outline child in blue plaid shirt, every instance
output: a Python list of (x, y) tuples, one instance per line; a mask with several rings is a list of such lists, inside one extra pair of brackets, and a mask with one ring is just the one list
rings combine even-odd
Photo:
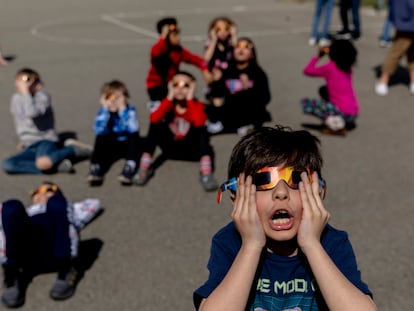
[(90, 173), (87, 179), (91, 186), (97, 186), (102, 185), (105, 175), (111, 166), (119, 159), (124, 158), (125, 162), (122, 172), (118, 177), (119, 181), (123, 184), (132, 184), (132, 178), (136, 170), (137, 159), (140, 159), (139, 144), (140, 139), (139, 132), (139, 123), (136, 108), (128, 103), (129, 97), (129, 93), (127, 88), (123, 82), (116, 80), (104, 84), (101, 89), (100, 108), (95, 119), (94, 130), (96, 135), (94, 149), (91, 158)]

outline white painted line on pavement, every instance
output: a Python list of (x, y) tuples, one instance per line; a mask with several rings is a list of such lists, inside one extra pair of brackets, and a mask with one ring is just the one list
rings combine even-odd
[(101, 19), (105, 21), (125, 29), (127, 29), (140, 34), (153, 38), (158, 39), (159, 35), (156, 33), (137, 26), (120, 20), (106, 14), (102, 14), (104, 15), (101, 15)]

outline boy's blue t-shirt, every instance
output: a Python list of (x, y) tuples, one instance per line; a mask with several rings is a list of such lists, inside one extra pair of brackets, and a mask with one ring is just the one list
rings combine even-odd
[[(293, 257), (282, 256), (264, 251), (257, 272), (257, 279), (252, 287), (252, 294), (246, 310), (258, 311), (285, 310), (303, 311), (308, 310), (326, 310), (327, 308), (315, 281), (305, 256), (301, 254)], [(195, 306), (198, 310), (201, 300), (208, 297), (221, 282), (230, 268), (241, 246), (241, 239), (233, 221), (217, 233), (213, 238), (210, 258), (208, 264), (210, 274), (206, 283), (196, 290), (193, 296)], [(339, 269), (352, 283), (364, 293), (373, 296), (367, 286), (361, 279), (361, 274), (358, 269), (355, 256), (347, 233), (336, 229), (331, 226), (327, 225), (322, 235), (321, 240), (323, 247)]]

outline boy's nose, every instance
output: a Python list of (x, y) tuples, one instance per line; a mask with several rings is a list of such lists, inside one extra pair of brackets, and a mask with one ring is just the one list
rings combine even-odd
[(280, 180), (272, 191), (273, 191), (273, 198), (279, 200), (284, 200), (288, 198), (289, 196), (289, 187), (284, 180)]

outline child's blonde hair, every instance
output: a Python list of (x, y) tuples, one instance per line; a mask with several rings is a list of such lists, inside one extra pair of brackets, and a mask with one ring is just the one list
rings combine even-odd
[(116, 91), (121, 91), (123, 95), (127, 98), (129, 98), (130, 97), (129, 92), (125, 84), (122, 82), (118, 80), (112, 80), (112, 81), (105, 83), (101, 88), (101, 94), (110, 94)]

